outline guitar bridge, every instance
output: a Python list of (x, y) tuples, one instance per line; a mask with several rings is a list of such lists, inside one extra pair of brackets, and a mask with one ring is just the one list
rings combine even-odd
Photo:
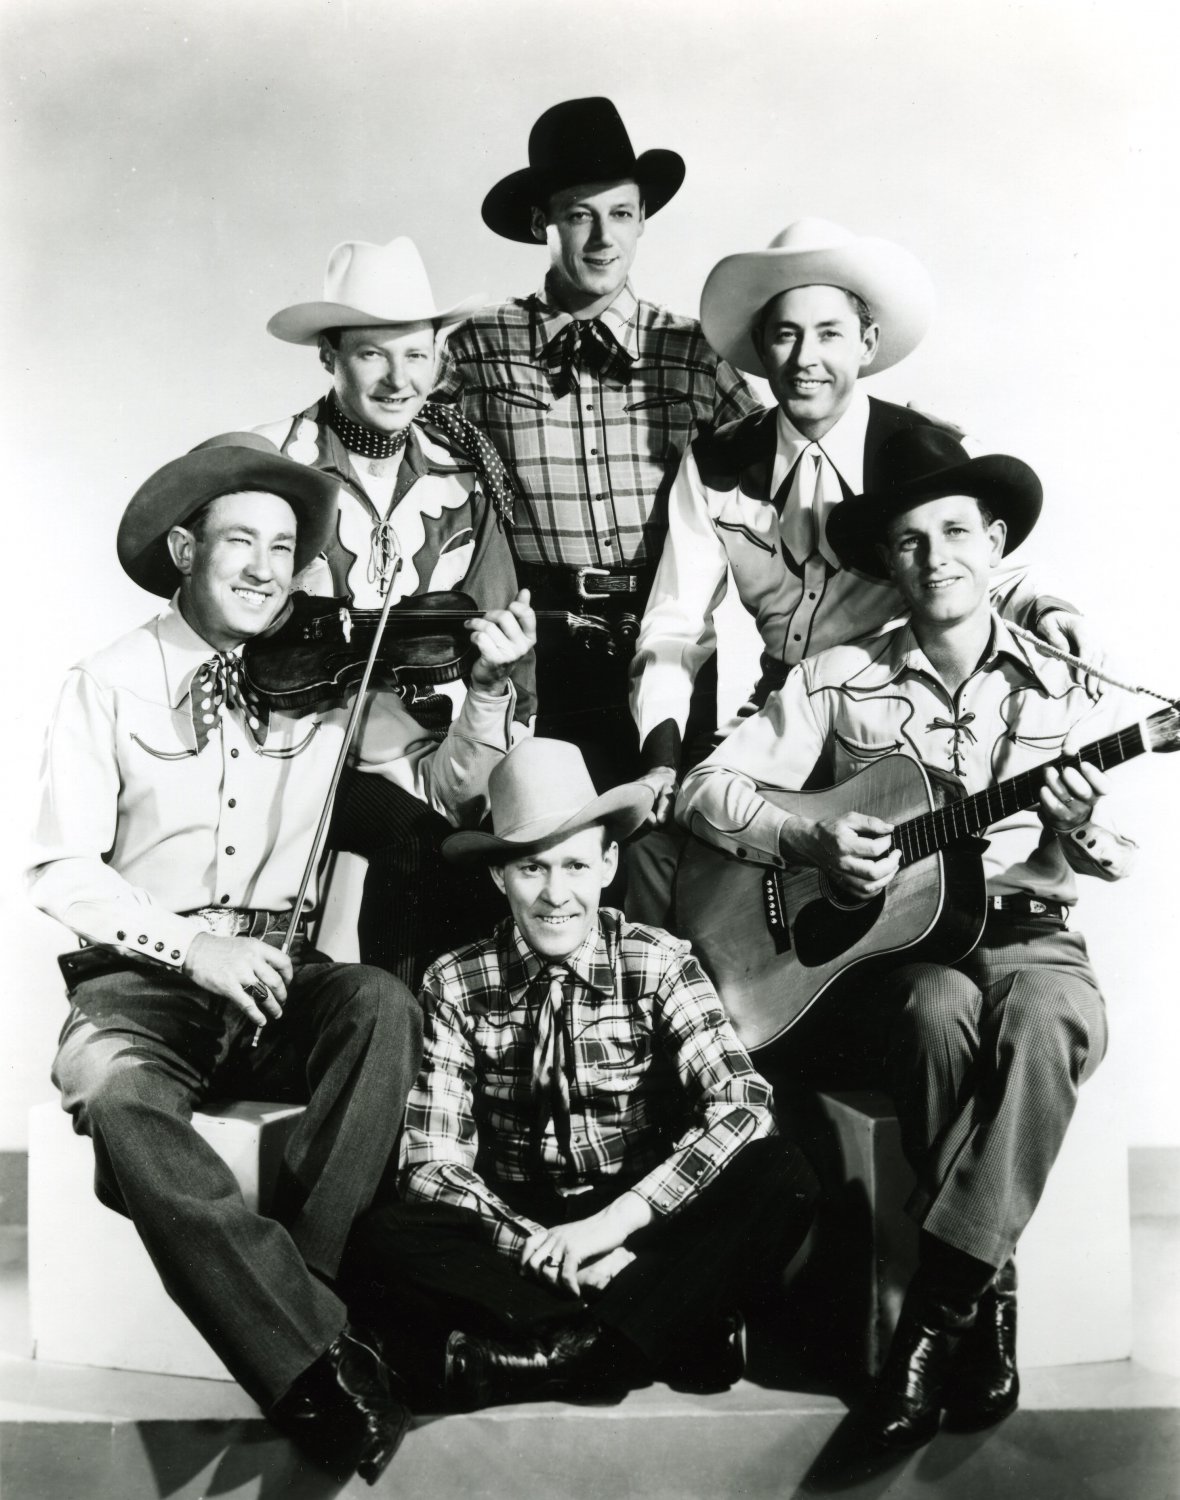
[(764, 912), (767, 930), (774, 943), (776, 954), (782, 954), (791, 951), (791, 937), (785, 914), (782, 875), (778, 869), (770, 869), (764, 875), (762, 885)]

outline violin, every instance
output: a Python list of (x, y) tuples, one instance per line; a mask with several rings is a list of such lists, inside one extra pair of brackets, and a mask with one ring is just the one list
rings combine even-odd
[[(294, 591), (269, 629), (244, 643), (241, 668), (247, 685), (273, 709), (300, 712), (337, 698), (362, 679), (382, 610), (353, 608), (346, 596), (322, 597)], [(476, 648), (463, 622), (485, 615), (470, 596), (458, 591), (436, 591), (410, 597), (390, 607), (373, 668), (384, 685), (404, 687), (431, 686), (464, 678), (476, 658)], [(611, 628), (603, 618), (563, 611), (537, 611), (538, 621), (556, 622), (588, 645), (599, 639), (609, 651), (613, 645)]]

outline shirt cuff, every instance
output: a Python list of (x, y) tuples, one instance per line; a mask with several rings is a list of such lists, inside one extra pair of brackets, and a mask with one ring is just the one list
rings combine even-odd
[(1118, 880), (1128, 873), (1133, 863), (1138, 847), (1133, 841), (1095, 823), (1086, 823), (1080, 827), (1057, 835), (1070, 866), (1078, 873), (1092, 875), (1105, 880)]
[(92, 923), (75, 918), (69, 923), (86, 941), (113, 945), (136, 957), (156, 961), (174, 969), (182, 968), (192, 942), (197, 935), (209, 932), (204, 924), (194, 919), (151, 906), (143, 906), (129, 915), (121, 914)]

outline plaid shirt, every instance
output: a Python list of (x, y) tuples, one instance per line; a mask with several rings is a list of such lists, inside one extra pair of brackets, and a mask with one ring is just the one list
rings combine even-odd
[(599, 319), (631, 361), (627, 380), (601, 376), (584, 365), (576, 371), (576, 388), (563, 394), (559, 368), (547, 352), (574, 319), (549, 299), (547, 290), (482, 311), (457, 326), (448, 339), (433, 400), (458, 401), (465, 415), (488, 434), (523, 491), (510, 540), (518, 561), (557, 566), (643, 567), (658, 562), (666, 529), (667, 495), (680, 458), (700, 426), (715, 426), (761, 408), (743, 377), (711, 351), (697, 322), (636, 298), (628, 285)]
[(775, 1131), (770, 1087), (754, 1070), (687, 944), (605, 910), (583, 944), (568, 960), (567, 1007), (573, 1075), (569, 1078), (573, 1171), (561, 1156), (551, 1121), (542, 1137), (539, 1162), (529, 1150), (536, 1107), (531, 1089), (535, 1017), (548, 988), (547, 962), (531, 951), (509, 918), (487, 939), (439, 959), (424, 976), (425, 1048), (422, 1070), (408, 1103), (402, 1151), (402, 1193), (409, 1199), (444, 1202), (476, 1213), (500, 1249), (512, 1256), (540, 1226), (511, 1212), (493, 1185), (545, 1178), (564, 1195), (613, 1179), (642, 1196), (658, 1214), (673, 1214), (713, 1180), (742, 1145)]

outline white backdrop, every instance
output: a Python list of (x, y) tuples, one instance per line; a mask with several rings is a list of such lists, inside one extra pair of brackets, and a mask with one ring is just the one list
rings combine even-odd
[[(1172, 8), (1139, 0), (846, 0), (828, 7), (791, 0), (595, 0), (200, 0), (6, 0), (0, 15), (7, 226), (4, 286), (8, 661), (0, 811), (9, 849), (0, 897), (5, 980), (0, 990), (0, 1150), (23, 1145), (26, 1105), (49, 1094), (47, 1071), (64, 1006), (51, 955), (68, 945), (61, 930), (29, 910), (18, 882), (43, 728), (64, 668), (152, 610), (115, 563), (114, 528), (128, 496), (150, 470), (212, 433), (292, 412), (319, 392), (315, 355), (268, 339), (264, 322), (279, 306), (316, 294), (328, 250), (341, 239), (414, 236), (443, 303), (479, 290), (495, 298), (534, 288), (544, 271), (543, 253), (493, 238), (477, 213), (490, 182), (525, 162), (528, 127), (556, 99), (605, 92), (618, 103), (637, 148), (675, 147), (689, 163), (682, 193), (648, 225), (635, 276), (641, 294), (695, 312), (704, 275), (722, 254), (763, 245), (792, 218), (815, 214), (904, 242), (929, 265), (941, 295), (938, 322), (922, 348), (871, 388), (957, 419), (988, 446), (1027, 458), (1044, 478), (1048, 505), (1034, 545), (1046, 576), (1098, 622), (1119, 662), (1135, 679), (1180, 692), (1171, 608), (1178, 536), (1173, 489), (1172, 365), (1180, 336), (1173, 272), (1177, 133)], [(1120, 823), (1144, 844), (1137, 875), (1122, 887), (1087, 886), (1082, 913), (1114, 1016), (1111, 1054), (1133, 1143), (1180, 1143), (1180, 1104), (1173, 1074), (1180, 1038), (1168, 955), (1180, 763), (1157, 760), (1123, 770)]]

